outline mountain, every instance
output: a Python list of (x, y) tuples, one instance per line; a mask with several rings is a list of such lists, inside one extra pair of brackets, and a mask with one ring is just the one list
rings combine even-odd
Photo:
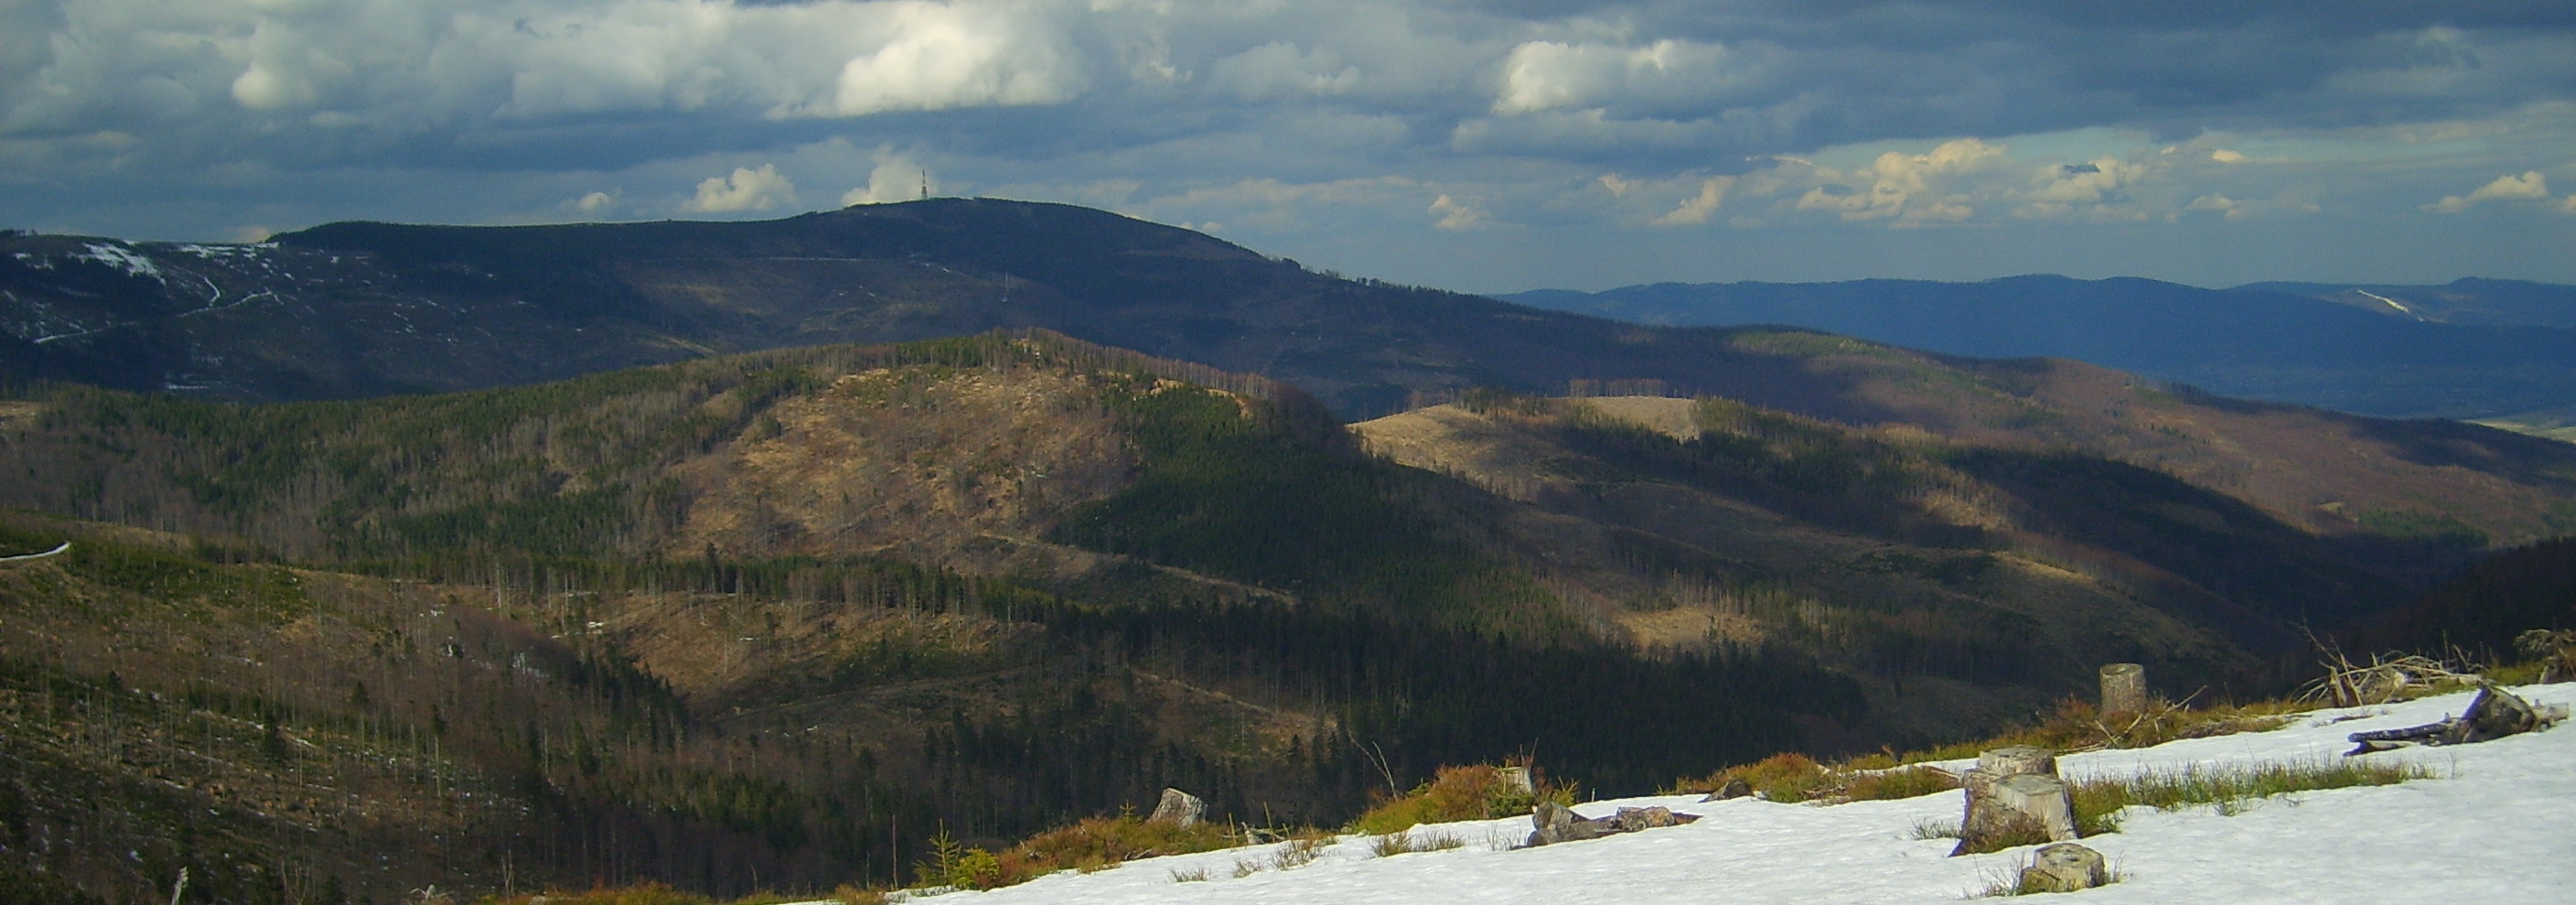
[[(246, 404), (58, 385), (0, 410), (0, 507), (0, 556), (71, 551), (0, 564), (0, 803), (13, 813), (0, 879), (133, 898), (186, 865), (214, 897), (245, 901), (291, 885), (385, 898), (434, 880), (452, 888), (660, 879), (716, 893), (894, 875), (941, 829), (984, 845), (1185, 786), (1236, 818), (1332, 822), (1436, 767), (1536, 751), (1554, 773), (1615, 794), (1784, 749), (1852, 750), (1949, 738), (1998, 726), (2088, 686), (2098, 662), (2140, 659), (2167, 685), (2262, 687), (2264, 665), (2302, 623), (2329, 627), (2396, 606), (2492, 538), (2529, 536), (2575, 495), (2569, 447), (2473, 427), (2390, 422), (2176, 395), (2074, 362), (1964, 363), (1815, 333), (1766, 331), (1731, 337), (1907, 422), (1855, 426), (1714, 398), (1546, 398), (1495, 391), (1346, 429), (1296, 387), (1034, 332), (873, 347), (829, 346), (715, 357), (529, 387), (369, 400)], [(2314, 465), (2286, 483), (2255, 464), (2295, 454)], [(2343, 506), (2272, 510), (2331, 485)]]
[(2052, 276), (2025, 276), (1971, 283), (1882, 280), (1807, 284), (1744, 283), (1639, 285), (1593, 293), (1545, 290), (1498, 296), (1517, 303), (1651, 324), (1682, 326), (1792, 325), (1951, 354), (1999, 358), (2042, 356), (2070, 358), (2200, 387), (2213, 392), (2392, 417), (2479, 417), (2576, 406), (2576, 288), (2498, 281), (2461, 281), (2434, 293), (2399, 292), (2407, 298), (2458, 297), (2464, 301), (2426, 309), (2460, 314), (2457, 320), (2392, 318), (2344, 302), (2360, 290), (2299, 284), (2259, 284), (2232, 290), (2211, 290), (2141, 279), (2078, 280)]
[[(2576, 527), (2576, 447), (2450, 421), (2393, 421), (2216, 396), (2070, 360), (1949, 357), (1796, 328), (1653, 328), (1318, 274), (1192, 233), (1071, 207), (956, 200), (852, 209), (765, 223), (500, 228), (332, 226), (256, 247), (8, 236), (12, 395), (0, 403), (0, 882), (81, 901), (143, 898), (186, 865), (215, 900), (289, 900), (316, 888), (387, 900), (432, 881), (474, 889), (656, 878), (720, 894), (899, 874), (940, 832), (984, 846), (1185, 787), (1237, 820), (1334, 822), (1436, 767), (1535, 753), (1554, 774), (1615, 795), (1779, 750), (1848, 751), (1953, 738), (2003, 725), (2089, 686), (2100, 662), (2142, 660), (2170, 693), (2272, 689), (2307, 628), (2330, 630), (2390, 613), (2485, 552)], [(770, 348), (820, 338), (910, 333), (943, 339)], [(1159, 356), (1088, 342), (1036, 322), (1131, 338)]]
[[(0, 885), (59, 889), (67, 902), (140, 897), (188, 866), (203, 897), (242, 902), (334, 889), (386, 901), (433, 880), (452, 890), (660, 879), (718, 893), (896, 876), (941, 832), (987, 845), (1184, 786), (1240, 820), (1333, 822), (1357, 811), (1382, 780), (1544, 744), (1550, 764), (1608, 788), (1642, 788), (1713, 759), (1756, 757), (1826, 731), (1871, 733), (1857, 680), (1783, 644), (1646, 656), (1594, 633), (1482, 524), (1508, 504), (1467, 486), (1360, 455), (1335, 421), (1294, 388), (1040, 334), (728, 356), (534, 387), (350, 402), (244, 405), (62, 386), (0, 410), (0, 469), (37, 478), (7, 483), (0, 521), (0, 558), (70, 546), (68, 553), (0, 563), (0, 833)], [(1650, 741), (1591, 735), (1592, 720), (1613, 712), (1669, 728)]]
[(348, 223), (321, 226), (258, 245), (192, 245), (29, 234), (0, 241), (0, 376), (255, 400), (351, 398), (517, 385), (706, 355), (828, 343), (885, 343), (1037, 326), (1106, 345), (1278, 379), (1306, 389), (1348, 418), (1400, 411), (1415, 397), (1489, 384), (1556, 392), (1576, 380), (1656, 379), (1680, 391), (1718, 392), (1829, 417), (1843, 414), (1834, 392), (1771, 357), (1735, 350), (1721, 331), (1654, 330), (1448, 292), (1339, 279), (1192, 232), (1078, 207), (980, 199), (938, 199), (846, 209), (758, 223), (656, 223), (479, 228)]
[(2576, 328), (2576, 286), (2494, 279), (2466, 278), (2440, 285), (2359, 285), (2277, 282), (2255, 283), (2235, 288), (2240, 291), (2267, 291), (2307, 296), (2406, 320), (2455, 324)]

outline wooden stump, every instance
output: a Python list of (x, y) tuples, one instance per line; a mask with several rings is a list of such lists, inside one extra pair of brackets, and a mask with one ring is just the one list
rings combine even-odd
[(1499, 767), (1496, 771), (1498, 783), (1506, 788), (1515, 790), (1524, 795), (1535, 795), (1534, 783), (1528, 768), (1515, 766)]
[(1960, 775), (1965, 795), (1960, 841), (1951, 855), (1967, 854), (2014, 837), (2035, 837), (2060, 841), (2079, 837), (2074, 821), (2071, 791), (2056, 775), (2053, 753), (2041, 748), (2007, 747), (1981, 752), (1978, 765)]
[(2102, 717), (2107, 720), (2115, 716), (2136, 716), (2148, 711), (2148, 698), (2143, 669), (2139, 663), (2114, 663), (2101, 667), (2099, 673)]
[(1147, 822), (1171, 822), (1183, 827), (1195, 825), (1203, 818), (1206, 808), (1203, 800), (1175, 788), (1165, 788), (1156, 808), (1148, 818)]
[(2079, 838), (2075, 823), (2070, 786), (2059, 777), (2039, 774), (2023, 774), (2004, 778), (1991, 787), (1991, 797), (1998, 808), (2027, 817), (2036, 822), (2052, 842)]
[(2075, 843), (2061, 842), (2042, 847), (2035, 852), (2033, 863), (2024, 868), (2019, 878), (2019, 891), (2025, 893), (2074, 892), (2103, 885), (2110, 880), (2104, 859), (2097, 851)]

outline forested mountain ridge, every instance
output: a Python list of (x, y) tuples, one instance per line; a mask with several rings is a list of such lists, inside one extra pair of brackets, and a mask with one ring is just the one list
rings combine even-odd
[[(2537, 532), (2566, 499), (2567, 465), (2541, 440), (2176, 395), (2070, 362), (1958, 362), (1807, 332), (1741, 331), (1729, 339), (1888, 419), (1862, 427), (1719, 399), (1554, 400), (1493, 390), (1349, 431), (1290, 385), (1030, 331), (879, 347), (817, 347), (708, 358), (530, 387), (366, 400), (246, 405), (53, 384), (0, 410), (0, 505), (55, 514), (11, 516), (0, 556), (75, 541), (72, 554), (0, 567), (0, 703), (25, 837), (121, 840), (148, 860), (89, 857), (99, 846), (14, 847), (4, 869), (128, 891), (183, 862), (246, 899), (289, 882), (397, 892), (411, 884), (663, 879), (721, 893), (891, 875), (941, 826), (986, 843), (1186, 786), (1236, 817), (1330, 821), (1438, 766), (1536, 751), (1560, 775), (1615, 792), (1779, 750), (1877, 747), (1986, 728), (2085, 685), (2102, 660), (2144, 660), (2169, 682), (2224, 684), (2257, 667), (2298, 616), (2329, 624), (2393, 603), (2487, 541)], [(2257, 481), (2251, 455), (2305, 454), (2356, 503), (2305, 523), (2272, 513), (2310, 484)], [(1541, 452), (1473, 467), (1417, 455), (1477, 430)], [(1464, 427), (1402, 449), (1384, 429), (1406, 420)], [(269, 858), (255, 868), (188, 860), (219, 849)]]
[(2257, 284), (2219, 291), (2137, 278), (2086, 280), (2034, 275), (1959, 283), (1891, 279), (1795, 284), (1756, 282), (1627, 286), (1595, 293), (1543, 290), (1496, 296), (1522, 304), (1664, 326), (1789, 325), (1950, 354), (1998, 358), (2045, 356), (2075, 359), (2220, 393), (2388, 417), (2486, 417), (2576, 405), (2576, 287), (2471, 279), (2441, 287), (2357, 287), (2316, 284)]
[[(1219, 814), (1257, 821), (1338, 821), (1388, 781), (1544, 744), (1551, 766), (1600, 787), (1643, 788), (1693, 768), (1805, 744), (1816, 728), (1868, 724), (1859, 683), (1785, 646), (1751, 646), (1649, 658), (1597, 637), (1478, 523), (1499, 501), (1467, 486), (1359, 456), (1337, 423), (1293, 388), (1041, 335), (752, 354), (460, 396), (249, 406), (65, 387), (10, 409), (0, 439), (11, 504), (179, 530), (179, 534), (13, 515), (0, 548), (10, 555), (73, 540), (72, 553), (0, 567), (0, 703), (14, 835), (0, 879), (59, 878), (95, 895), (136, 895), (184, 863), (221, 899), (257, 900), (285, 882), (336, 883), (382, 900), (431, 879), (475, 889), (657, 878), (719, 893), (896, 876), (940, 827), (986, 845), (1067, 819), (1145, 803), (1166, 783), (1204, 794)], [(1643, 742), (1590, 732), (1612, 713), (1667, 730)]]
[(1685, 390), (1718, 391), (1819, 414), (1836, 414), (1834, 393), (1773, 358), (1730, 348), (1722, 331), (1653, 330), (1442, 291), (1345, 280), (1195, 233), (1080, 207), (983, 199), (931, 199), (740, 223), (677, 222), (510, 227), (329, 224), (254, 245), (197, 245), (38, 235), (0, 236), (0, 365), (13, 377), (263, 400), (348, 398), (522, 384), (704, 355), (827, 343), (883, 343), (1038, 326), (1107, 345), (1274, 378), (1305, 388), (1348, 417), (1402, 410), (1414, 394), (1493, 384), (1546, 392), (1578, 379), (1660, 379)]

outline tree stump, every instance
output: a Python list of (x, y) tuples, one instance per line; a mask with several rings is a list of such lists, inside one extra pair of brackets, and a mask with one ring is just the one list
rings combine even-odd
[(1534, 783), (1528, 768), (1516, 766), (1497, 767), (1496, 774), (1498, 783), (1503, 787), (1515, 790), (1524, 795), (1535, 795)]
[(2102, 717), (2107, 720), (2114, 716), (2136, 717), (2148, 711), (2148, 697), (2142, 665), (2134, 663), (2113, 663), (2101, 667), (2099, 671)]
[(2110, 880), (2102, 855), (2088, 847), (2069, 842), (2061, 842), (2042, 847), (2035, 852), (2033, 863), (2023, 869), (2018, 880), (2020, 893), (2074, 892), (2106, 884)]
[(1156, 808), (1147, 819), (1149, 823), (1170, 822), (1182, 827), (1195, 826), (1203, 817), (1207, 806), (1201, 799), (1175, 788), (1166, 788)]
[(2071, 790), (2056, 775), (2053, 754), (2045, 749), (2015, 746), (1981, 752), (1978, 766), (1961, 773), (1965, 801), (1960, 840), (1951, 854), (1957, 857), (2018, 837), (2035, 837), (2061, 841), (2080, 837), (2073, 816)]

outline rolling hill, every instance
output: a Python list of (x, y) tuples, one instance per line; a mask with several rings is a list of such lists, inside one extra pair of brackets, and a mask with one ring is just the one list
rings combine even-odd
[(2199, 387), (2222, 395), (2278, 401), (2388, 417), (2485, 417), (2576, 406), (2576, 303), (2569, 287), (2499, 281), (2464, 281), (2445, 287), (2377, 287), (2420, 303), (2424, 317), (2405, 316), (2354, 287), (2273, 283), (2215, 291), (2143, 279), (2080, 280), (2051, 276), (2023, 276), (1972, 283), (1883, 280), (1806, 284), (1743, 283), (1639, 285), (1592, 293), (1544, 290), (1500, 296), (1523, 304), (1651, 324), (1678, 326), (1792, 325), (1949, 354), (1997, 358), (2040, 356), (2069, 358)]

